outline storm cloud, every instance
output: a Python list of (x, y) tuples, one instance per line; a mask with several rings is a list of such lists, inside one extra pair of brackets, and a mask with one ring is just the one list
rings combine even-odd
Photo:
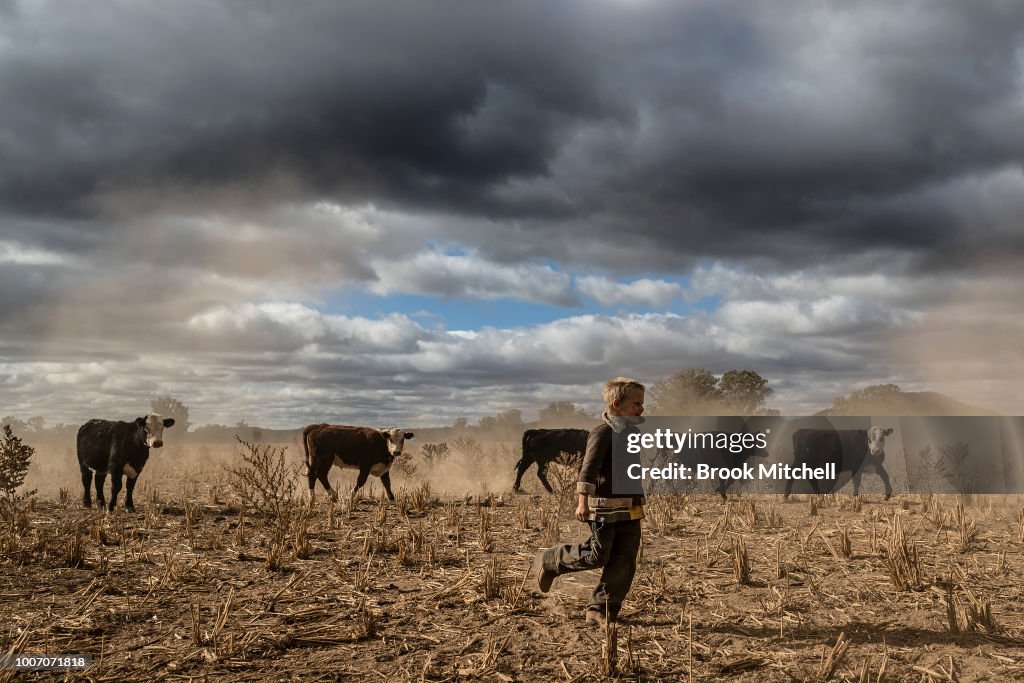
[[(1016, 363), (1007, 316), (1019, 315), (1024, 204), (1024, 5), (1001, 2), (822, 3), (800, 0), (770, 6), (727, 0), (695, 2), (299, 3), (188, 0), (174, 3), (112, 3), (96, 6), (17, 2), (0, 4), (0, 276), (5, 308), (0, 323), (0, 380), (6, 413), (79, 420), (89, 404), (128, 412), (158, 393), (173, 393), (193, 407), (199, 422), (244, 418), (276, 427), (307, 418), (428, 421), (480, 414), (516, 401), (573, 400), (592, 406), (600, 380), (626, 371), (652, 381), (684, 367), (754, 368), (773, 381), (780, 407), (794, 411), (823, 408), (836, 395), (876, 381), (952, 391), (1009, 413), (1024, 410), (1007, 364)], [(991, 329), (995, 352), (965, 361), (949, 321), (965, 321), (979, 335)], [(473, 322), (446, 319), (449, 305), (476, 305)], [(937, 371), (951, 363), (970, 371)]]

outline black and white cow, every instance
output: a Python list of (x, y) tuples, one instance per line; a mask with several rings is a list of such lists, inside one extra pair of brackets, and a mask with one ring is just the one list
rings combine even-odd
[(529, 429), (524, 432), (522, 442), (522, 456), (515, 466), (517, 472), (513, 490), (518, 493), (521, 485), (521, 480), (526, 471), (533, 463), (537, 463), (537, 476), (547, 491), (552, 494), (553, 490), (546, 476), (548, 466), (553, 461), (558, 460), (561, 454), (565, 453), (579, 462), (586, 448), (589, 431), (582, 429), (563, 428), (565, 429)]
[(396, 499), (391, 488), (389, 471), (395, 459), (402, 454), (405, 440), (413, 438), (414, 434), (397, 428), (383, 430), (365, 427), (324, 424), (314, 424), (303, 428), (303, 442), (310, 497), (312, 502), (315, 483), (318, 479), (333, 500), (338, 497), (329, 484), (328, 475), (332, 465), (344, 469), (354, 469), (358, 471), (357, 479), (353, 494), (361, 488), (371, 474), (379, 477), (390, 500)]
[[(867, 429), (847, 430), (823, 429), (801, 429), (793, 433), (794, 465), (806, 464), (812, 468), (823, 467), (829, 463), (836, 463), (836, 475), (844, 471), (852, 474), (855, 495), (859, 493), (862, 471), (871, 466), (884, 484), (886, 501), (892, 496), (892, 488), (888, 474), (883, 465), (885, 456), (885, 438), (893, 433), (893, 429), (873, 426)], [(793, 484), (793, 479), (786, 479), (785, 498), (789, 497)], [(818, 481), (811, 478), (811, 483), (816, 493), (821, 493)]]
[(129, 422), (95, 419), (88, 421), (79, 428), (77, 435), (77, 455), (82, 477), (84, 507), (92, 507), (90, 488), (94, 472), (97, 504), (102, 508), (105, 504), (103, 489), (107, 475), (111, 475), (111, 497), (107, 511), (114, 511), (122, 485), (122, 476), (127, 476), (125, 509), (134, 510), (133, 493), (137, 478), (148, 460), (150, 448), (159, 448), (163, 446), (163, 429), (173, 426), (175, 420), (152, 413)]

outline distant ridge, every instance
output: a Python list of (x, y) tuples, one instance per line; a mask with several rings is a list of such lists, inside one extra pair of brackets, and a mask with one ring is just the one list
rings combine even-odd
[(935, 416), (997, 416), (1002, 415), (997, 412), (962, 402), (941, 393), (930, 391), (902, 392), (877, 399), (860, 401), (853, 405), (845, 407), (843, 411), (837, 412), (830, 408), (813, 414), (817, 416), (850, 415)]

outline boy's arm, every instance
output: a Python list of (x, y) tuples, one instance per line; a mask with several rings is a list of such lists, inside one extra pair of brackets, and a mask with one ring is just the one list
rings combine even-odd
[(586, 451), (581, 465), (576, 492), (581, 495), (580, 503), (584, 504), (583, 496), (589, 496), (595, 493), (603, 461), (608, 450), (607, 443), (611, 436), (611, 429), (603, 424), (591, 431), (588, 437)]
[(578, 502), (576, 513), (577, 519), (585, 522), (590, 515), (589, 502), (589, 496), (595, 495), (602, 464), (610, 446), (607, 442), (611, 437), (611, 428), (601, 425), (592, 430), (588, 437), (586, 451), (582, 462), (577, 484)]

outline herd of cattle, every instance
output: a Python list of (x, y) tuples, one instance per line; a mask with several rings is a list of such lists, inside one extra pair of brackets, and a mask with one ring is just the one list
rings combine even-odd
[[(90, 487), (94, 473), (97, 504), (111, 512), (115, 509), (124, 478), (127, 476), (125, 509), (134, 510), (133, 491), (138, 477), (148, 460), (150, 448), (160, 448), (163, 444), (163, 429), (174, 426), (175, 420), (150, 413), (131, 422), (92, 419), (80, 427), (77, 434), (77, 455), (82, 477), (84, 507), (92, 507)], [(362, 487), (371, 473), (380, 478), (390, 500), (396, 499), (391, 489), (389, 471), (395, 459), (402, 454), (405, 440), (413, 438), (413, 433), (397, 429), (380, 429), (326, 424), (316, 424), (305, 427), (302, 434), (305, 457), (305, 467), (311, 499), (316, 481), (320, 482), (331, 497), (337, 498), (327, 479), (331, 466), (358, 471), (355, 491)], [(111, 500), (105, 502), (103, 487), (108, 474), (111, 478)]]
[[(123, 481), (127, 476), (125, 509), (134, 509), (133, 492), (137, 479), (148, 459), (150, 449), (163, 446), (163, 430), (174, 425), (174, 419), (150, 414), (130, 422), (93, 419), (82, 425), (77, 434), (77, 455), (82, 477), (84, 506), (92, 507), (90, 488), (95, 474), (96, 502), (111, 511), (115, 509)], [(320, 482), (329, 495), (336, 500), (337, 494), (329, 485), (328, 475), (332, 466), (358, 471), (354, 493), (364, 485), (370, 475), (379, 477), (390, 500), (396, 499), (391, 488), (390, 469), (396, 458), (402, 454), (405, 441), (413, 438), (413, 433), (396, 428), (384, 429), (326, 424), (314, 424), (304, 428), (302, 434), (306, 471), (311, 501), (316, 481)], [(883, 464), (885, 439), (894, 430), (872, 427), (858, 430), (801, 429), (793, 433), (794, 464), (817, 467), (829, 462), (837, 463), (837, 472), (851, 472), (855, 494), (859, 491), (862, 471), (871, 466), (883, 481), (887, 500), (893, 490)], [(516, 474), (513, 490), (519, 494), (523, 476), (531, 465), (536, 464), (538, 478), (549, 493), (554, 491), (546, 476), (551, 462), (578, 464), (586, 448), (588, 431), (581, 429), (529, 429), (523, 433), (521, 458), (515, 465)], [(756, 448), (738, 453), (724, 452), (729, 466), (739, 466), (749, 459), (767, 455)], [(719, 480), (717, 491), (724, 499), (731, 481)], [(108, 474), (111, 479), (111, 497), (108, 503), (102, 490)], [(787, 482), (785, 495), (790, 496), (792, 480)]]

